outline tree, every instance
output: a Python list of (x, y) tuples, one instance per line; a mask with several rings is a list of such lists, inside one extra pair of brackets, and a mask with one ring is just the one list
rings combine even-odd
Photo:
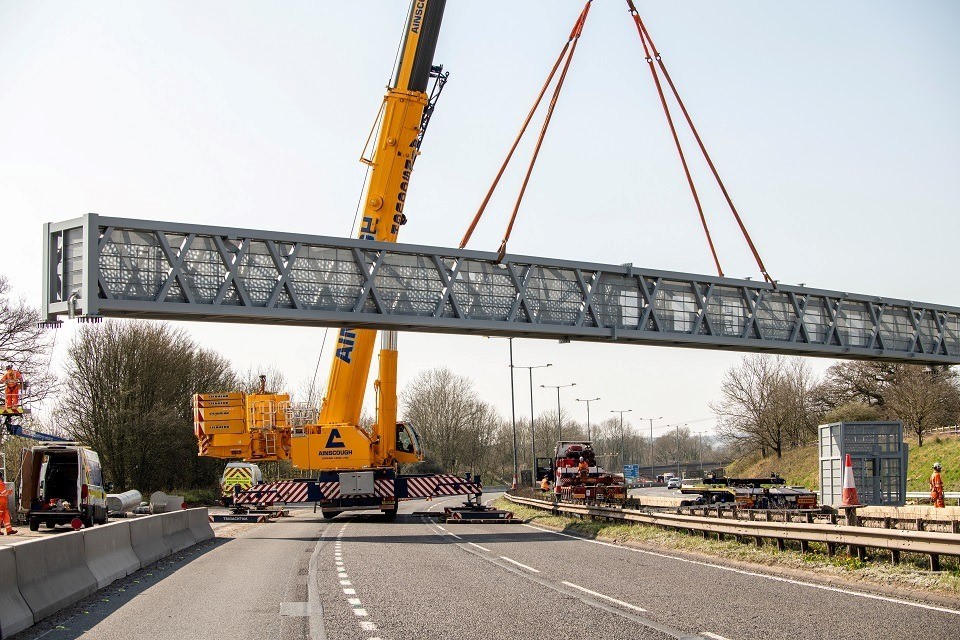
[(955, 424), (960, 410), (960, 390), (957, 383), (957, 374), (947, 367), (904, 366), (894, 385), (890, 385), (885, 394), (886, 404), (891, 414), (901, 420), (917, 436), (918, 446), (922, 446), (925, 432), (934, 427)]
[(107, 476), (121, 489), (135, 488), (145, 493), (163, 489), (209, 486), (216, 483), (223, 462), (197, 457), (197, 444), (192, 432), (191, 395), (199, 391), (226, 391), (236, 388), (236, 381), (225, 358), (196, 344), (184, 331), (165, 324), (142, 321), (108, 321), (99, 325), (84, 325), (75, 336), (67, 352), (67, 379), (58, 412), (61, 422), (76, 439), (89, 445), (100, 453)]
[(721, 386), (721, 399), (711, 405), (719, 419), (718, 431), (723, 438), (736, 445), (743, 451), (760, 451), (762, 456), (771, 451), (780, 458), (786, 448), (800, 445), (814, 435), (818, 416), (814, 406), (813, 377), (808, 367), (800, 359), (790, 359), (783, 356), (751, 355), (744, 357), (739, 365), (727, 371)]
[(21, 402), (30, 401), (42, 401), (54, 391), (55, 377), (49, 372), (50, 352), (52, 347), (54, 333), (38, 327), (41, 317), (38, 310), (26, 304), (24, 297), (14, 298), (11, 294), (11, 288), (6, 277), (0, 274), (0, 362), (12, 364), (22, 372), (28, 385), (21, 395)]
[[(474, 473), (482, 473), (494, 468), (504, 469), (503, 461), (488, 460), (491, 449), (504, 425), (504, 421), (491, 406), (481, 400), (473, 387), (473, 381), (446, 368), (437, 368), (421, 372), (402, 390), (401, 397), (405, 419), (413, 423), (422, 437), (430, 469), (459, 473), (468, 470)], [(512, 438), (511, 434), (509, 467), (512, 476)]]

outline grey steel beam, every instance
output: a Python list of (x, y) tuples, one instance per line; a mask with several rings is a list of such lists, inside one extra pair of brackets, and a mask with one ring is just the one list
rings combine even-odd
[(960, 308), (826, 290), (638, 268), (509, 255), (500, 263), (494, 253), (262, 231), (103, 217), (90, 213), (82, 218), (45, 225), (44, 312), (52, 323), (65, 314), (84, 319), (106, 317), (350, 327), (641, 344), (918, 363), (960, 364)]

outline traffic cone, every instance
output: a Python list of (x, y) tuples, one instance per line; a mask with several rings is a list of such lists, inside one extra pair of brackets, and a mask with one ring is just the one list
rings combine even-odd
[(845, 459), (845, 464), (843, 482), (841, 506), (858, 506), (859, 503), (857, 491), (854, 480), (852, 464), (852, 458), (850, 454), (846, 454)]
[(512, 486), (512, 490), (516, 490), (517, 488), (517, 477), (515, 474), (513, 477)]

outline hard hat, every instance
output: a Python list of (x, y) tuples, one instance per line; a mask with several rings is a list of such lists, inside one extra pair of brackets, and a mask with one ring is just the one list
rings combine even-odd
[(933, 468), (936, 470), (940, 470), (942, 467), (940, 462), (936, 462), (933, 464)]
[(11, 364), (7, 364), (5, 368), (9, 370), (13, 368), (13, 365)]
[(585, 459), (582, 455), (579, 459), (580, 461), (584, 461)]

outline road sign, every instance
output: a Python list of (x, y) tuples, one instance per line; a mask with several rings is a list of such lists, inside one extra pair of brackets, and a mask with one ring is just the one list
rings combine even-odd
[(629, 465), (624, 465), (623, 470), (625, 480), (630, 481), (637, 481), (639, 478), (639, 464), (631, 464)]

